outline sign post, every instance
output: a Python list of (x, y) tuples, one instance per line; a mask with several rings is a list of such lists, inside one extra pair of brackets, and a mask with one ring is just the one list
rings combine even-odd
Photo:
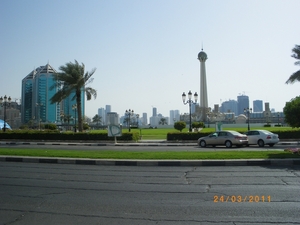
[(117, 136), (122, 136), (122, 129), (119, 123), (119, 115), (117, 113), (113, 112), (109, 112), (108, 114), (107, 112), (107, 117), (108, 131), (108, 136), (110, 137), (114, 137), (115, 141), (115, 145), (117, 142)]

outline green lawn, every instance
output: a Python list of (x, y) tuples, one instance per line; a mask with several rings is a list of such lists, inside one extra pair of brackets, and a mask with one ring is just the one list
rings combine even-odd
[[(159, 140), (165, 140), (167, 136), (167, 133), (174, 132), (179, 132), (179, 131), (173, 128), (162, 128), (154, 129), (145, 128), (141, 129), (131, 129), (131, 132), (139, 132), (142, 137), (142, 140), (154, 140), (152, 139)], [(252, 130), (259, 129), (269, 130), (270, 131), (276, 133), (276, 131), (281, 130), (285, 130), (294, 129), (290, 127), (251, 127)], [(247, 127), (245, 125), (245, 128), (224, 128), (224, 130), (235, 130), (242, 133), (247, 131)], [(204, 128), (200, 131), (203, 132), (211, 133), (215, 132), (215, 128), (211, 126), (210, 128)], [(105, 130), (92, 130), (89, 132), (94, 133), (107, 133), (107, 131)], [(187, 127), (181, 132), (188, 132), (189, 128)], [(122, 130), (123, 133), (127, 133), (128, 129), (127, 128)], [(295, 131), (298, 128), (294, 128)]]
[(273, 159), (296, 158), (300, 158), (300, 155), (297, 155), (282, 151), (239, 151), (230, 151), (208, 152), (176, 152), (178, 151), (158, 152), (132, 151), (131, 152), (113, 151), (88, 151), (84, 150), (80, 151), (58, 150), (32, 149), (22, 149), (0, 148), (0, 155), (19, 156), (44, 157), (56, 157), (79, 158), (106, 159), (123, 159), (158, 160), (198, 160), (219, 159), (219, 160), (226, 159)]

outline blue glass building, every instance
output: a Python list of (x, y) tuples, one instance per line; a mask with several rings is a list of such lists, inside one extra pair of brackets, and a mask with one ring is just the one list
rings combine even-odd
[[(72, 94), (67, 98), (62, 101), (63, 102), (51, 104), (50, 100), (53, 96), (58, 90), (58, 88), (50, 89), (50, 87), (56, 82), (53, 78), (53, 74), (57, 73), (55, 69), (48, 64), (44, 66), (41, 66), (30, 73), (22, 80), (22, 93), (21, 116), (21, 120), (24, 125), (30, 121), (34, 123), (42, 122), (43, 123), (55, 123), (61, 121), (62, 114), (66, 116), (67, 115), (75, 122), (74, 118), (76, 113), (72, 106), (76, 104), (76, 99), (72, 100), (75, 94), (76, 93)], [(84, 89), (82, 92), (82, 114), (84, 117), (84, 110), (85, 106), (84, 101)]]

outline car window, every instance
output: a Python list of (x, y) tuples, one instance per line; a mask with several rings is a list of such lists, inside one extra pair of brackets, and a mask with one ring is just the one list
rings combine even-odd
[(213, 133), (208, 136), (210, 137), (217, 137), (218, 135), (218, 133)]
[(259, 135), (259, 131), (255, 131), (254, 130), (253, 135)]
[(227, 136), (227, 132), (219, 132), (219, 136)]

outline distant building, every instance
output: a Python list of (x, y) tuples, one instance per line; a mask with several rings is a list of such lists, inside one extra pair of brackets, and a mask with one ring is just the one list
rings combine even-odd
[(155, 107), (153, 107), (152, 112), (152, 117), (156, 117), (157, 115), (157, 108)]
[(238, 115), (238, 102), (235, 100), (231, 100), (223, 102), (220, 108), (220, 112), (225, 113), (231, 113), (229, 112), (236, 114), (234, 115)]
[(98, 111), (98, 115), (101, 119), (101, 123), (104, 124), (105, 124), (105, 121), (106, 113), (104, 108), (99, 108)]
[(245, 95), (239, 95), (241, 96), (237, 96), (238, 106), (238, 114), (236, 115), (244, 114), (244, 109), (249, 108), (249, 97)]
[(142, 125), (148, 125), (148, 120), (147, 113), (143, 113), (141, 123), (142, 121)]
[(261, 100), (254, 100), (253, 103), (253, 112), (263, 112), (263, 101)]
[(180, 111), (178, 110), (170, 110), (169, 123), (167, 124), (172, 125), (174, 125), (175, 122), (180, 121)]

